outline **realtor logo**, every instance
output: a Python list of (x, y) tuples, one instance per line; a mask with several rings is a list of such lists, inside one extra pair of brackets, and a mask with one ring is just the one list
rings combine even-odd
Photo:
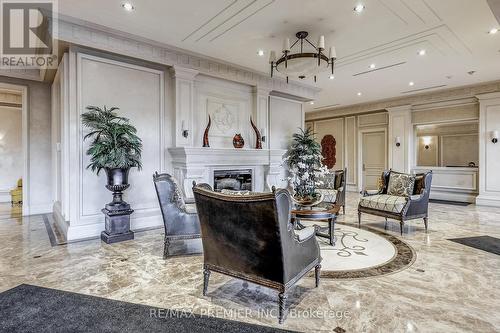
[(55, 31), (54, 17), (55, 11), (55, 2), (49, 0), (41, 1), (33, 0), (28, 2), (24, 1), (5, 0), (1, 0), (1, 18), (2, 16), (1, 33), (1, 60), (0, 67), (19, 68), (57, 68), (57, 51), (56, 47), (57, 43), (54, 39)]

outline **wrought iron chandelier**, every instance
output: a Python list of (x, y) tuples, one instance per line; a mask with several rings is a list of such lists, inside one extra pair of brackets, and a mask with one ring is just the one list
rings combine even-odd
[[(290, 46), (290, 39), (286, 38), (283, 43), (282, 55), (278, 60), (276, 57), (276, 51), (270, 51), (271, 78), (273, 76), (274, 70), (285, 75), (288, 84), (289, 76), (297, 76), (300, 80), (312, 75), (314, 78), (314, 82), (316, 82), (316, 75), (330, 68), (333, 77), (336, 57), (336, 51), (334, 46), (330, 47), (328, 58), (323, 52), (325, 49), (325, 43), (324, 36), (320, 36), (317, 47), (307, 39), (308, 32), (304, 31), (300, 31), (296, 33), (297, 40)], [(292, 53), (292, 50), (296, 45), (300, 52)], [(305, 47), (315, 50), (313, 52), (304, 50)]]

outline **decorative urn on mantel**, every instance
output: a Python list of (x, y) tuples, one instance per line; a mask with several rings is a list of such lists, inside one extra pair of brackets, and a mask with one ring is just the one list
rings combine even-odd
[(237, 133), (233, 138), (233, 144), (234, 148), (238, 148), (237, 149), (245, 147), (244, 146), (244, 140), (241, 134), (239, 133)]
[(83, 139), (92, 139), (87, 152), (91, 159), (88, 167), (98, 175), (103, 168), (107, 176), (106, 188), (113, 193), (113, 200), (101, 210), (105, 216), (105, 229), (101, 234), (101, 240), (108, 244), (133, 239), (135, 234), (130, 229), (130, 216), (133, 212), (128, 203), (123, 200), (123, 191), (130, 187), (128, 180), (130, 168), (136, 167), (140, 170), (142, 166), (141, 162), (142, 142), (138, 136), (136, 128), (129, 123), (129, 119), (117, 115), (114, 111), (119, 109), (115, 107), (109, 109), (92, 106), (88, 106), (86, 112), (81, 115), (82, 125), (91, 130)]

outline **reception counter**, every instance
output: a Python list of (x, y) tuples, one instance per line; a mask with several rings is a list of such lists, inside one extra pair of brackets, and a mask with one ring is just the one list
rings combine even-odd
[(411, 169), (415, 173), (424, 172), (428, 170), (433, 170), (433, 177), (430, 198), (435, 199), (474, 203), (479, 191), (478, 186), (478, 167), (423, 167), (418, 166)]

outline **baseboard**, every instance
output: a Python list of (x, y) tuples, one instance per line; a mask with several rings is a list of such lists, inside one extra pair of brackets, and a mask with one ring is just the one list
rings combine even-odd
[(480, 195), (476, 197), (476, 205), (481, 206), (485, 206), (500, 207), (500, 197), (494, 196), (496, 197), (490, 196)]
[(45, 204), (29, 205), (22, 210), (26, 212), (27, 213), (23, 215), (32, 215), (47, 214), (52, 213), (52, 204), (48, 203)]
[(8, 190), (0, 189), (0, 203), (10, 203), (11, 201), (11, 199), (10, 190)]
[[(70, 242), (88, 239), (96, 238), (100, 237), (101, 232), (105, 229), (104, 216), (103, 214), (102, 219), (103, 220), (96, 223), (77, 225), (71, 223), (70, 222), (65, 231), (66, 238), (68, 242)], [(163, 227), (163, 220), (161, 214), (157, 215), (151, 216), (131, 217), (131, 231), (137, 231), (156, 228)]]
[(57, 225), (66, 237), (69, 225), (69, 224), (65, 219), (62, 213), (61, 206), (59, 202), (55, 202), (53, 206), (53, 216), (55, 221)]
[(474, 203), (475, 203), (477, 194), (467, 193), (461, 193), (445, 191), (437, 190), (431, 188), (430, 198), (432, 199), (461, 202)]

